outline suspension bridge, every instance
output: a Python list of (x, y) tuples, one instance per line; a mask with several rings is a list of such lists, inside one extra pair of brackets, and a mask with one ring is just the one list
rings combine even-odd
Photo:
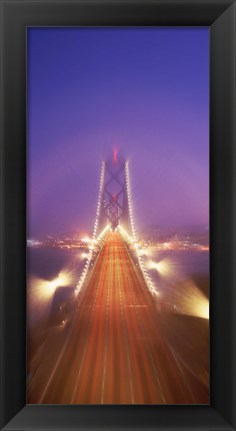
[(113, 157), (102, 163), (100, 177), (98, 201), (93, 236), (83, 271), (76, 285), (74, 304), (74, 313), (70, 323), (64, 328), (56, 328), (48, 331), (38, 350), (31, 355), (29, 366), (28, 403), (61, 404), (181, 404), (208, 403), (208, 388), (203, 378), (192, 371), (191, 367), (181, 361), (181, 357), (177, 355), (170, 342), (165, 336), (163, 319), (158, 311), (158, 293), (143, 264), (142, 256), (135, 250), (136, 236), (133, 215), (128, 162), (114, 151)]

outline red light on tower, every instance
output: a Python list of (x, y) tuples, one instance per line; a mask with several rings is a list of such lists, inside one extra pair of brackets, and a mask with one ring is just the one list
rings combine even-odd
[(118, 147), (117, 146), (113, 148), (113, 163), (116, 163), (118, 160), (118, 156), (117, 158), (118, 154)]

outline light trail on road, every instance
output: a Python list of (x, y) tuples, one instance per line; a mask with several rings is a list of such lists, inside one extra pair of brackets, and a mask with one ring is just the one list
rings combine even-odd
[[(128, 246), (118, 232), (108, 232), (87, 284), (84, 285), (79, 295), (76, 313), (70, 325), (62, 330), (58, 328), (50, 329), (41, 346), (30, 356), (29, 365), (28, 403), (63, 404), (199, 404), (209, 403), (208, 385), (201, 376), (191, 370), (191, 362), (186, 366), (173, 347), (170, 338), (167, 340), (164, 335), (166, 326), (157, 310), (156, 303), (147, 286), (141, 271), (129, 252)], [(175, 338), (175, 332), (173, 327), (173, 338)]]

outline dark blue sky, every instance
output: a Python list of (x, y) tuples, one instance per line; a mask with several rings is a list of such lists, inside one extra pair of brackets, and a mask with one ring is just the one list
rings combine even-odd
[(39, 234), (62, 232), (70, 230), (92, 230), (96, 209), (101, 161), (110, 155), (113, 147), (118, 145), (122, 153), (129, 159), (136, 223), (139, 227), (152, 224), (165, 225), (208, 224), (209, 188), (209, 32), (207, 28), (30, 28), (28, 32), (28, 189), (29, 233), (32, 237)]

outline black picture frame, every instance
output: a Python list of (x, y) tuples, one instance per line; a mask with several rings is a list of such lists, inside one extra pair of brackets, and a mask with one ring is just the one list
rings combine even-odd
[[(236, 242), (235, 227), (235, 133), (236, 93), (235, 87), (236, 69), (236, 0), (143, 0), (111, 1), (41, 0), (1, 0), (1, 198), (1, 406), (1, 429), (8, 430), (121, 430), (135, 429), (140, 430), (188, 430), (236, 430), (236, 409), (235, 336), (236, 330), (235, 287), (235, 246)], [(26, 212), (26, 26), (75, 26), (210, 26), (210, 267), (211, 289), (210, 312), (210, 348), (211, 352), (210, 369), (210, 405), (202, 406), (138, 406), (26, 405)]]

